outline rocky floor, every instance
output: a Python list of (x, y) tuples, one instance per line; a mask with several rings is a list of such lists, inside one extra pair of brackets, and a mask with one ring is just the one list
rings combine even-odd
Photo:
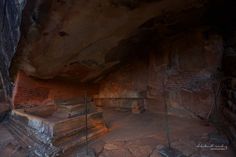
[[(104, 113), (105, 119), (109, 128), (110, 128), (110, 132), (104, 136), (89, 144), (89, 149), (93, 150), (96, 157), (162, 157), (159, 152), (162, 148), (168, 145), (167, 142), (165, 117), (164, 115), (145, 112), (141, 114), (133, 114), (108, 110), (105, 110)], [(170, 124), (169, 127), (171, 146), (172, 147), (180, 151), (184, 155), (188, 157), (234, 157), (235, 155), (230, 147), (228, 147), (228, 142), (226, 137), (218, 133), (218, 131), (211, 125), (206, 122), (198, 120), (175, 117), (176, 116), (169, 116), (169, 120)], [(213, 150), (216, 146), (218, 150)], [(70, 156), (73, 157), (74, 155)]]
[[(108, 127), (109, 127), (109, 132), (105, 135), (94, 141), (89, 144), (89, 157), (161, 157), (160, 150), (167, 145), (166, 126), (165, 116), (164, 115), (145, 112), (141, 114), (132, 114), (128, 112), (120, 112), (109, 110), (104, 110), (104, 117)], [(226, 138), (222, 135), (211, 125), (203, 121), (169, 116), (169, 128), (171, 147), (181, 152), (183, 156), (192, 157), (234, 157), (235, 155), (230, 147)], [(3, 125), (0, 125), (0, 154), (6, 157), (10, 156), (15, 157), (27, 156), (26, 150), (22, 149), (12, 135), (7, 131)], [(82, 154), (86, 149), (82, 147), (76, 150), (68, 152), (62, 156), (69, 157), (86, 157)]]
[(27, 150), (23, 149), (19, 144), (19, 143), (6, 128), (3, 124), (0, 124), (0, 156), (3, 157), (26, 157), (28, 153)]

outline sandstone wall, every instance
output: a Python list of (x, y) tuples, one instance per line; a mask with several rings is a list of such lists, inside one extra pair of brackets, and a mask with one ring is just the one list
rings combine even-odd
[(110, 73), (106, 78), (99, 82), (99, 93), (97, 86), (91, 85), (84, 85), (73, 83), (67, 81), (49, 80), (47, 81), (37, 80), (27, 76), (23, 73), (19, 72), (16, 80), (16, 84), (14, 92), (14, 103), (17, 108), (23, 105), (42, 104), (48, 100), (62, 100), (78, 98), (83, 98), (86, 89), (91, 97), (95, 94), (94, 99), (97, 106), (110, 107), (122, 110), (131, 110), (132, 104), (137, 103), (143, 105), (148, 111), (163, 113), (165, 112), (165, 102), (168, 106), (169, 114), (174, 114), (180, 116), (207, 118), (215, 101), (215, 92), (219, 82), (219, 78), (218, 74), (221, 67), (221, 63), (223, 48), (223, 43), (221, 37), (208, 31), (199, 30), (195, 30), (179, 34), (173, 37), (158, 42), (156, 46), (151, 52), (147, 52), (143, 57), (130, 58), (128, 63), (121, 67), (117, 70)]
[(98, 87), (97, 85), (90, 85), (74, 83), (67, 81), (55, 80), (43, 80), (35, 79), (31, 77), (29, 77), (24, 73), (20, 71), (19, 71), (16, 78), (14, 90), (13, 95), (13, 100), (14, 106), (15, 108), (28, 107), (36, 105), (43, 105), (49, 101), (59, 102), (64, 101), (83, 101), (85, 93), (86, 92), (88, 96), (89, 96), (93, 95), (97, 93)]
[(220, 36), (212, 34), (206, 34), (206, 32), (198, 31), (192, 31), (186, 33), (180, 34), (171, 39), (164, 41), (158, 49), (151, 53), (150, 65), (149, 72), (148, 97), (152, 99), (149, 107), (152, 111), (159, 110), (164, 110), (164, 97), (169, 107), (169, 113), (177, 114), (181, 116), (188, 116), (192, 117), (199, 116), (205, 118), (207, 117), (214, 102), (214, 92), (219, 80), (218, 71), (221, 67), (221, 62), (223, 51), (223, 43)]
[(223, 48), (223, 43), (221, 37), (217, 35), (199, 30), (195, 31), (191, 31), (176, 35), (176, 36), (160, 42), (153, 51), (146, 53), (149, 58), (147, 62), (141, 59), (120, 68), (120, 70), (110, 74), (103, 82), (100, 87), (100, 91), (96, 99), (99, 106), (108, 106), (118, 108), (130, 108), (133, 101), (139, 101), (144, 104), (145, 108), (153, 112), (159, 112), (163, 113), (165, 110), (165, 98), (169, 109), (169, 113), (183, 116), (194, 117), (199, 116), (205, 118), (207, 117), (212, 105), (214, 102), (214, 88), (218, 81), (218, 71), (217, 69), (221, 67), (221, 63)]

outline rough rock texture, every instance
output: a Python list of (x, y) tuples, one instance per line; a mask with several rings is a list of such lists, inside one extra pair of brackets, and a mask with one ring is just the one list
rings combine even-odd
[(98, 105), (119, 108), (130, 108), (131, 110), (132, 103), (138, 100), (142, 102), (148, 110), (155, 112), (165, 112), (165, 98), (167, 104), (169, 107), (169, 113), (172, 113), (184, 116), (195, 117), (199, 116), (200, 117), (207, 118), (212, 106), (215, 100), (214, 93), (217, 83), (219, 83), (218, 70), (221, 66), (221, 62), (223, 51), (223, 45), (222, 38), (218, 35), (214, 34), (209, 34), (208, 38), (204, 37), (207, 30), (203, 30), (198, 30), (185, 32), (163, 41), (157, 44), (157, 48), (153, 49), (151, 52), (147, 52), (149, 59), (140, 58), (121, 68), (117, 71), (108, 75), (108, 77), (101, 82), (99, 94), (97, 95), (95, 100)]
[[(175, 32), (175, 29), (170, 28), (178, 23), (184, 23), (185, 19), (190, 19), (189, 26), (194, 22), (191, 16), (197, 17), (195, 21), (202, 17), (206, 1), (192, 0), (114, 0), (95, 0), (91, 1), (85, 0), (39, 0), (28, 2), (24, 13), (23, 34), (17, 54), (15, 58), (15, 69), (20, 68), (29, 75), (45, 79), (56, 77), (73, 78), (82, 81), (87, 81), (99, 78), (102, 74), (106, 73), (127, 59), (131, 55), (135, 56), (147, 47), (154, 30), (162, 35)], [(177, 30), (182, 30), (183, 28)]]
[(221, 66), (221, 62), (223, 50), (223, 45), (222, 38), (216, 33), (209, 33), (209, 28), (198, 28), (198, 29), (177, 34), (174, 36), (158, 42), (156, 47), (152, 51), (147, 50), (146, 54), (134, 56), (130, 63), (119, 67), (119, 69), (108, 75), (102, 80), (97, 83), (100, 85), (99, 91), (96, 87), (85, 86), (81, 87), (79, 83), (69, 83), (65, 84), (65, 81), (57, 81), (56, 79), (48, 81), (42, 81), (27, 76), (22, 72), (18, 72), (14, 94), (14, 105), (17, 106), (35, 104), (39, 104), (49, 99), (56, 101), (58, 99), (79, 98), (83, 98), (85, 92), (84, 87), (89, 91), (92, 91), (91, 96), (95, 93), (94, 99), (97, 106), (112, 107), (121, 110), (131, 111), (134, 104), (141, 106), (150, 111), (155, 112), (165, 112), (165, 103), (168, 105), (169, 113), (181, 116), (207, 118), (211, 112), (212, 106), (215, 102), (215, 91), (219, 83), (218, 70)]
[(105, 79), (100, 82), (100, 89), (98, 95), (95, 96), (95, 101), (97, 106), (113, 107), (119, 110), (126, 110), (130, 111), (133, 103), (137, 101), (143, 105), (144, 105), (144, 100), (146, 97), (145, 95), (147, 90), (148, 72), (148, 64), (147, 60), (148, 56), (147, 54), (146, 58), (138, 58), (134, 59), (134, 58), (127, 64), (128, 65), (122, 66), (116, 71), (108, 75)]
[[(141, 115), (135, 115), (125, 112), (120, 112), (108, 110), (104, 112), (105, 120), (109, 123), (110, 131), (104, 136), (90, 143), (89, 144), (89, 150), (96, 153), (96, 157), (126, 157), (121, 155), (123, 154), (131, 155), (131, 157), (161, 157), (159, 151), (162, 147), (166, 145), (166, 134), (164, 130), (165, 122), (165, 116), (146, 112)], [(217, 130), (206, 122), (198, 120), (182, 118), (169, 115), (172, 147), (180, 151), (186, 156), (203, 157), (235, 157), (235, 154), (229, 146), (226, 150), (211, 150), (211, 148), (197, 148), (198, 145), (211, 144), (221, 144), (219, 143), (212, 143), (211, 139), (216, 139), (217, 136), (211, 136)], [(23, 157), (30, 156), (29, 152), (32, 147), (21, 148), (23, 147), (18, 145), (20, 141), (9, 133), (4, 126), (0, 125), (0, 152), (3, 157), (8, 157), (7, 153), (13, 157)], [(75, 151), (70, 150), (60, 157), (74, 157), (84, 153), (85, 149), (84, 147), (76, 147)], [(26, 143), (26, 140), (22, 141)]]
[[(150, 80), (151, 78), (150, 84), (153, 89), (152, 89), (156, 94), (156, 99), (161, 102), (158, 96), (164, 95), (163, 102), (165, 98), (167, 104), (169, 105), (169, 111), (175, 113), (179, 115), (184, 115), (189, 114), (193, 117), (199, 116), (200, 117), (207, 118), (212, 106), (215, 102), (215, 91), (219, 82), (219, 71), (217, 70), (221, 68), (221, 63), (223, 52), (223, 44), (222, 37), (218, 35), (214, 34), (208, 34), (207, 39), (205, 35), (208, 30), (204, 30), (202, 31), (190, 32), (178, 35), (174, 38), (163, 43), (160, 50), (164, 52), (163, 54), (169, 54), (163, 59), (158, 58), (158, 51), (157, 53), (156, 62), (154, 58), (154, 65), (153, 70), (157, 73), (151, 73)], [(159, 90), (163, 88), (163, 83), (165, 89), (163, 94), (163, 90)], [(152, 92), (149, 93), (152, 95)]]
[(0, 61), (1, 66), (0, 67), (5, 87), (6, 85), (6, 90), (9, 95), (11, 92), (11, 86), (8, 71), (17, 46), (20, 35), (21, 14), (24, 6), (24, 0), (14, 0), (10, 1), (4, 0), (0, 2), (1, 18), (0, 23), (1, 21), (0, 34)]
[[(110, 111), (110, 110), (106, 112), (111, 115), (111, 119), (107, 117), (105, 112), (104, 116), (108, 118), (107, 121), (111, 120), (111, 130), (108, 134), (100, 139), (100, 140), (90, 144), (89, 147), (95, 150), (97, 157), (121, 157), (125, 156), (130, 157), (162, 157), (159, 152), (163, 147), (163, 146), (167, 146), (165, 127), (165, 117), (161, 114), (157, 114), (146, 112), (140, 115), (134, 115), (124, 112)], [(230, 147), (226, 147), (229, 145), (223, 142), (219, 142), (213, 141), (221, 139), (215, 135), (217, 134), (217, 130), (213, 128), (208, 123), (201, 120), (191, 119), (173, 116), (169, 116), (170, 136), (171, 143), (171, 147), (181, 152), (186, 156), (203, 157), (212, 157), (235, 156)], [(212, 150), (215, 146), (222, 146), (222, 150)], [(204, 143), (208, 146), (213, 145), (213, 147), (204, 148)], [(201, 144), (203, 148), (200, 147)]]
[[(0, 82), (0, 113), (6, 113), (9, 109), (9, 105), (7, 104), (6, 97), (6, 93), (5, 93), (3, 85), (1, 79)], [(5, 114), (0, 114), (0, 122), (3, 118), (4, 119)]]
[(56, 103), (63, 103), (63, 101), (68, 101), (71, 103), (83, 103), (85, 94), (88, 96), (90, 96), (98, 93), (98, 85), (96, 84), (82, 84), (75, 82), (67, 82), (59, 80), (41, 80), (30, 77), (27, 76), (24, 72), (20, 71), (19, 71), (16, 78), (14, 91), (13, 92), (13, 102), (14, 108), (19, 108), (26, 107), (24, 108), (40, 105), (44, 105), (48, 102), (52, 101)]
[(230, 39), (229, 37), (225, 45), (226, 48), (224, 54), (223, 63), (223, 67), (225, 75), (225, 77), (222, 83), (221, 90), (222, 88), (222, 94), (223, 100), (219, 109), (222, 111), (223, 117), (218, 117), (217, 121), (223, 122), (224, 126), (224, 130), (227, 134), (233, 145), (234, 149), (236, 149), (236, 122), (235, 124), (236, 118), (236, 69), (235, 71), (236, 63), (235, 65), (236, 59), (236, 37), (235, 30), (233, 34), (232, 32)]
[[(12, 86), (9, 75), (9, 70), (11, 63), (13, 57), (16, 51), (16, 49), (20, 36), (20, 32), (21, 16), (25, 1), (23, 0), (1, 0), (0, 3), (0, 81), (4, 82), (3, 83), (4, 91), (10, 98), (12, 90)], [(1, 106), (0, 108), (0, 115), (1, 113)]]
[(20, 146), (19, 141), (15, 139), (15, 138), (7, 129), (3, 124), (0, 124), (0, 152), (1, 156), (8, 157), (23, 157), (27, 156), (26, 150), (21, 147), (23, 146)]

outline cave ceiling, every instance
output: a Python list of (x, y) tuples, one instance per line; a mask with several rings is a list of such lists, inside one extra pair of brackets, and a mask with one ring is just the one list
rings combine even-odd
[(49, 79), (57, 77), (61, 78), (76, 79), (82, 82), (94, 80), (98, 79), (105, 75), (108, 71), (120, 66), (120, 64), (134, 56), (138, 56), (139, 53), (145, 53), (152, 38), (165, 36), (187, 28), (190, 25), (195, 23), (204, 14), (206, 3), (204, 0), (34, 0), (28, 2), (25, 7), (24, 12), (21, 30), (21, 39), (19, 43), (17, 51), (12, 64), (13, 70), (18, 69), (22, 70), (27, 74), (42, 79)]

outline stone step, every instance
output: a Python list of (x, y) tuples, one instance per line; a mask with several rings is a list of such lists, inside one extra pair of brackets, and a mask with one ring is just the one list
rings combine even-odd
[[(66, 113), (68, 118), (74, 117), (82, 115), (86, 113), (86, 108), (85, 104), (74, 104), (72, 105), (58, 105), (59, 110), (60, 110)], [(89, 103), (88, 105), (87, 103), (87, 113), (91, 113), (96, 111), (96, 107), (93, 104)]]
[(57, 106), (54, 104), (48, 104), (46, 105), (41, 105), (29, 108), (25, 108), (23, 109), (25, 113), (32, 114), (30, 115), (35, 115), (41, 117), (48, 117), (52, 115), (57, 109)]
[[(49, 137), (58, 136), (58, 135), (71, 130), (82, 127), (84, 124), (85, 126), (85, 115), (77, 116), (76, 117), (59, 119), (55, 121), (55, 120), (52, 121), (46, 118), (43, 118), (25, 113), (21, 110), (13, 110), (11, 113), (11, 117), (14, 119), (19, 121), (24, 125), (28, 127), (39, 131), (40, 133), (45, 134)], [(102, 123), (103, 119), (103, 113), (101, 112), (96, 112), (88, 114), (88, 123), (95, 125), (99, 123)]]
[[(55, 152), (59, 152), (62, 151), (64, 152), (72, 147), (78, 146), (85, 143), (86, 141), (86, 136), (85, 127), (81, 128), (79, 128), (72, 133), (71, 131), (71, 134), (67, 133), (66, 135), (66, 133), (62, 136), (55, 138), (52, 142), (48, 141), (45, 143), (39, 136), (34, 133), (34, 131), (29, 128), (28, 128), (24, 126), (18, 124), (20, 123), (15, 123), (14, 121), (10, 120), (7, 127), (10, 129), (13, 134), (17, 136), (17, 140), (18, 138), (26, 148), (31, 148), (38, 151), (39, 148), (44, 150), (47, 154), (55, 154)], [(90, 141), (95, 138), (104, 134), (108, 131), (105, 125), (99, 125), (95, 127), (88, 126), (88, 140)], [(45, 149), (47, 148), (48, 150)]]
[[(84, 97), (79, 97), (81, 98), (73, 98), (66, 100), (62, 99), (64, 100), (55, 100), (55, 103), (58, 105), (73, 105), (80, 104), (84, 104), (85, 100)], [(88, 97), (87, 100), (87, 101), (89, 104), (92, 100), (93, 99)]]
[[(86, 126), (84, 125), (75, 129), (71, 130), (70, 130), (66, 132), (64, 132), (53, 137), (53, 143), (56, 142), (65, 137), (69, 137), (77, 134), (81, 132), (84, 132), (86, 128)], [(99, 127), (103, 128), (101, 127), (106, 127), (104, 123), (102, 121), (100, 124), (96, 124), (96, 126), (90, 123), (88, 123), (88, 129), (91, 129)]]
[(45, 144), (50, 144), (50, 143), (52, 140), (53, 139), (45, 134), (41, 133), (40, 133), (36, 130), (31, 128), (26, 125), (25, 125), (19, 121), (15, 120), (16, 119), (9, 118), (9, 124), (10, 124), (16, 128), (22, 132), (24, 132), (24, 134), (28, 136), (32, 136), (32, 138)]
[(6, 125), (7, 127), (10, 131), (20, 142), (24, 147), (29, 149), (30, 154), (34, 154), (31, 156), (47, 156), (54, 157), (58, 155), (61, 150), (58, 148), (57, 148), (50, 144), (45, 144), (41, 141), (36, 138), (35, 137), (33, 133), (29, 133), (25, 128), (20, 127), (11, 121), (8, 121), (10, 122)]
[(50, 137), (53, 137), (53, 123), (49, 121), (45, 120), (45, 119), (38, 116), (36, 116), (23, 112), (25, 111), (21, 109), (17, 110), (19, 109), (15, 110), (12, 110), (11, 113), (10, 117), (18, 122), (19, 122), (23, 125), (35, 130), (36, 130), (40, 133), (45, 134)]
[(83, 104), (75, 104), (73, 105), (58, 105), (58, 107), (66, 110), (67, 111), (71, 111), (69, 112), (80, 110), (85, 110), (85, 105)]
[[(64, 138), (69, 138), (85, 132), (86, 127), (85, 124), (80, 127), (76, 128), (77, 129), (70, 130), (66, 132), (64, 132), (53, 137), (52, 138), (44, 134), (42, 134), (31, 128), (25, 125), (19, 121), (12, 118), (10, 118), (9, 121), (10, 124), (22, 132), (23, 132), (28, 136), (34, 136), (34, 139), (36, 139), (39, 141), (45, 143), (43, 144), (48, 144), (52, 143), (53, 144), (60, 143), (60, 141)], [(101, 120), (100, 122), (94, 123), (89, 122), (88, 125), (88, 129), (89, 131), (92, 130), (106, 129), (105, 123)]]
[[(11, 121), (9, 121), (6, 125), (5, 123), (6, 128), (10, 131), (21, 145), (22, 146), (25, 148), (27, 148), (31, 146), (32, 140), (28, 138), (28, 136), (24, 133), (26, 133), (26, 130), (23, 129), (18, 127), (16, 124)], [(22, 134), (23, 132), (24, 134)]]
[[(58, 143), (58, 147), (63, 151), (61, 152), (64, 152), (68, 150), (84, 144), (86, 143), (86, 136), (85, 131), (81, 134), (76, 135), (66, 138), (68, 139), (63, 139), (64, 141), (60, 143)], [(88, 132), (88, 141), (90, 141), (99, 137), (105, 134), (108, 130), (106, 127), (102, 127), (103, 126), (99, 127), (96, 127), (92, 129), (89, 129)]]
[[(85, 115), (81, 115), (76, 117), (70, 118), (56, 122), (53, 126), (53, 135), (56, 136), (57, 136), (66, 132), (73, 130), (77, 128), (79, 128), (85, 125), (85, 119), (86, 121)], [(96, 112), (88, 114), (88, 123), (92, 125), (95, 125), (103, 122), (103, 113), (101, 112)]]
[[(83, 115), (71, 118), (67, 118), (57, 119), (56, 121), (49, 118), (44, 118), (33, 115), (26, 113), (22, 110), (13, 110), (9, 119), (9, 124), (8, 128), (19, 138), (26, 147), (32, 147), (32, 151), (36, 154), (43, 156), (47, 155), (52, 156), (57, 154), (60, 152), (64, 152), (72, 147), (78, 146), (84, 144), (86, 141), (86, 132), (85, 115)], [(108, 131), (103, 120), (103, 116), (102, 112), (96, 112), (88, 114), (88, 140), (91, 140), (106, 133)]]

